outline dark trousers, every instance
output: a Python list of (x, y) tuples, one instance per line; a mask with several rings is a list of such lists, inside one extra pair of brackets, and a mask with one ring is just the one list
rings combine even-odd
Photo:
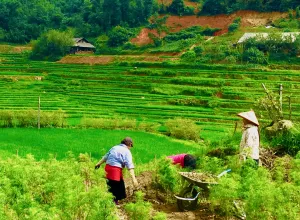
[(119, 181), (118, 181), (107, 179), (107, 184), (109, 188), (109, 192), (111, 192), (114, 196), (116, 201), (117, 200), (121, 200), (125, 198), (126, 198), (126, 193), (124, 180), (122, 179)]

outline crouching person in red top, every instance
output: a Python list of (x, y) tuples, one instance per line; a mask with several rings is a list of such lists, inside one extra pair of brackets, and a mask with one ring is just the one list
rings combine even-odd
[(166, 158), (170, 158), (172, 160), (173, 164), (178, 164), (183, 168), (188, 168), (195, 169), (196, 167), (196, 159), (193, 155), (187, 154), (180, 154), (176, 155), (169, 156)]
[(114, 201), (117, 205), (119, 200), (126, 198), (126, 194), (124, 181), (123, 177), (122, 170), (125, 166), (129, 171), (134, 185), (137, 189), (138, 185), (134, 172), (134, 165), (132, 159), (132, 155), (130, 150), (133, 146), (133, 142), (130, 137), (126, 137), (120, 142), (122, 143), (111, 148), (105, 156), (96, 164), (95, 169), (98, 169), (102, 163), (106, 163), (105, 169), (106, 173), (107, 183), (109, 187), (109, 191), (114, 195)]

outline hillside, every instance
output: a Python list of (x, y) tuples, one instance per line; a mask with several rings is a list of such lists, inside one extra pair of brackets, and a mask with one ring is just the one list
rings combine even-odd
[[(193, 26), (200, 26), (214, 28), (219, 28), (222, 29), (214, 34), (218, 36), (228, 32), (228, 27), (233, 21), (236, 17), (241, 17), (241, 28), (254, 27), (259, 27), (270, 24), (276, 20), (280, 18), (285, 18), (287, 15), (287, 13), (273, 12), (268, 12), (246, 11), (239, 11), (229, 15), (223, 15), (225, 14), (220, 15), (210, 16), (169, 16), (167, 20), (166, 24), (170, 32), (177, 32), (183, 29)], [(148, 44), (154, 42), (149, 38), (148, 33), (158, 33), (154, 30), (151, 30), (147, 28), (141, 30), (140, 34), (135, 38), (130, 41), (138, 45), (143, 45)]]

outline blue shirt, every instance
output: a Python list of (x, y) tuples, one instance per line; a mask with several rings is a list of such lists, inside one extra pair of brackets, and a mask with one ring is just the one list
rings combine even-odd
[(106, 164), (117, 167), (122, 168), (126, 167), (129, 169), (135, 168), (132, 160), (132, 155), (130, 151), (125, 144), (121, 144), (111, 148), (109, 151), (102, 159), (106, 160)]

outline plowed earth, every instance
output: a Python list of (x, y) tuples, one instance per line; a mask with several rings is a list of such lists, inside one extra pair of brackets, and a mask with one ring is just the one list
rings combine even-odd
[[(167, 196), (172, 197), (172, 195), (167, 195), (165, 193), (154, 187), (153, 182), (153, 174), (150, 172), (144, 172), (137, 176), (137, 180), (140, 184), (140, 188), (145, 194), (144, 199), (152, 204), (153, 209), (153, 216), (157, 212), (163, 212), (167, 214), (167, 219), (172, 220), (183, 220), (181, 219), (190, 220), (194, 220), (198, 219), (207, 220), (225, 220), (226, 218), (218, 215), (212, 212), (209, 208), (209, 204), (201, 203), (195, 211), (191, 211), (181, 212), (177, 209), (176, 203), (171, 203), (166, 201)], [(127, 199), (123, 200), (121, 205), (118, 207), (118, 211), (119, 219), (125, 220), (129, 220), (129, 219), (125, 212), (124, 205), (130, 202), (134, 202), (134, 188), (130, 179), (125, 179), (126, 187)]]

